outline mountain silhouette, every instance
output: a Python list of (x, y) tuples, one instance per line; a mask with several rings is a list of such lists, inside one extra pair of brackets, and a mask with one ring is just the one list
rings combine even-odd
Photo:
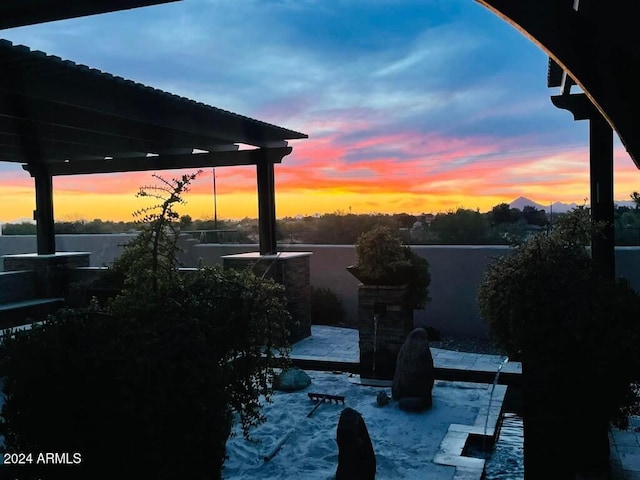
[(551, 210), (554, 213), (565, 213), (576, 207), (578, 205), (575, 203), (568, 203), (556, 202), (551, 205), (544, 205), (527, 198), (523, 196), (520, 196), (509, 204), (509, 208), (516, 208), (520, 210), (523, 210), (525, 206), (532, 206), (539, 210), (545, 210), (546, 213), (550, 213)]

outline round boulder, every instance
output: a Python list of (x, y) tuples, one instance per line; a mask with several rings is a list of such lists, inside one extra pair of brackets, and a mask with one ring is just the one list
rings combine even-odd
[(273, 383), (273, 389), (280, 391), (291, 392), (301, 390), (307, 387), (311, 384), (311, 378), (302, 370), (296, 367), (283, 370), (280, 374), (275, 376)]

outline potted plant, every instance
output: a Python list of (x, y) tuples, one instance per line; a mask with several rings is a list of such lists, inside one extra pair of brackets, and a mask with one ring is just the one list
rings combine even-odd
[(379, 226), (361, 235), (356, 242), (356, 264), (348, 266), (347, 270), (361, 282), (358, 289), (358, 325), (360, 337), (360, 361), (361, 375), (377, 378), (393, 378), (397, 355), (406, 337), (413, 328), (413, 309), (424, 309), (429, 299), (428, 289), (430, 282), (429, 263), (406, 246), (386, 227)]
[(595, 267), (587, 249), (591, 224), (587, 208), (579, 208), (563, 216), (550, 234), (540, 234), (515, 247), (510, 255), (499, 259), (489, 267), (478, 293), (480, 315), (488, 324), (490, 332), (511, 358), (523, 362), (523, 405), (525, 452), (525, 475), (532, 478), (547, 478), (549, 465), (554, 465), (554, 478), (593, 478), (608, 478), (609, 460), (608, 432), (611, 422), (624, 427), (629, 414), (637, 411), (637, 385), (640, 378), (640, 323), (640, 296), (622, 279), (611, 279), (604, 276)]
[(364, 285), (407, 286), (408, 300), (413, 309), (424, 309), (430, 299), (428, 288), (430, 284), (429, 264), (427, 260), (419, 256), (409, 247), (401, 243), (398, 237), (394, 235), (388, 227), (376, 227), (371, 230), (360, 235), (356, 244), (356, 253), (357, 263), (346, 268), (351, 273)]

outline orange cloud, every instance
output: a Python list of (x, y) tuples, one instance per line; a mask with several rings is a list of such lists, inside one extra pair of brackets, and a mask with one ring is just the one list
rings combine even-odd
[[(293, 154), (284, 158), (283, 163), (276, 166), (276, 208), (278, 217), (349, 210), (355, 213), (429, 212), (437, 213), (462, 207), (486, 211), (498, 203), (509, 202), (522, 194), (544, 205), (556, 201), (581, 203), (589, 196), (588, 147), (576, 147), (525, 149), (514, 145), (516, 140), (493, 140), (485, 138), (449, 138), (433, 135), (421, 138), (410, 133), (390, 134), (343, 144), (336, 133), (296, 143)], [(60, 219), (94, 219), (130, 220), (132, 212), (144, 206), (144, 202), (134, 196), (141, 185), (156, 183), (150, 172), (54, 178), (55, 216)], [(256, 168), (249, 166), (216, 168), (217, 205), (219, 218), (257, 217)], [(2, 178), (0, 222), (31, 217), (35, 207), (32, 178), (15, 174)], [(213, 182), (211, 169), (205, 169), (185, 196), (187, 204), (178, 208), (179, 213), (199, 218), (213, 217)], [(631, 192), (640, 190), (640, 173), (621, 146), (615, 150), (615, 200), (627, 200)], [(158, 173), (169, 180), (180, 174), (182, 170)], [(368, 155), (358, 158), (364, 150)], [(378, 156), (367, 156), (378, 151)]]

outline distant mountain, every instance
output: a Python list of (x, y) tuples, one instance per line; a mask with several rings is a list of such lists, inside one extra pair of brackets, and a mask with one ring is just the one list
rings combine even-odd
[(551, 205), (544, 205), (536, 202), (525, 197), (521, 196), (513, 201), (509, 204), (510, 208), (516, 208), (522, 211), (525, 206), (532, 206), (540, 210), (545, 210), (546, 213), (550, 213), (551, 210), (554, 213), (565, 213), (576, 207), (578, 205), (575, 203), (568, 203), (556, 202)]
[(614, 201), (614, 204), (619, 207), (625, 207), (634, 208), (636, 207), (636, 203), (634, 201), (630, 200), (625, 200), (621, 201)]
[(548, 205), (546, 208), (542, 205), (527, 198), (522, 196), (520, 196), (509, 204), (509, 208), (515, 208), (521, 210), (526, 206), (532, 206), (538, 209), (544, 209), (548, 209)]
[[(550, 205), (544, 205), (522, 196), (509, 203), (509, 207), (521, 210), (526, 206), (532, 206), (538, 209), (545, 210), (546, 214), (550, 213)], [(577, 206), (577, 203), (568, 203), (556, 202), (552, 204), (552, 209), (553, 213), (565, 213)], [(614, 205), (621, 207), (623, 206), (631, 208), (635, 208), (636, 205), (634, 201), (630, 200), (622, 200), (618, 201), (614, 201)]]

